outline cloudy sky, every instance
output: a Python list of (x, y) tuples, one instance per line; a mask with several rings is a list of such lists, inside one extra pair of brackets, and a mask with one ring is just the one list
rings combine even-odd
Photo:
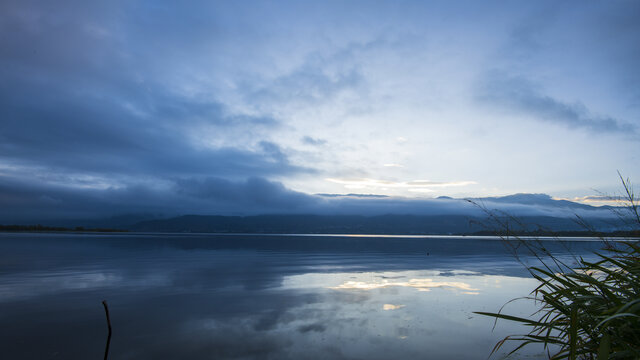
[(632, 179), (640, 179), (637, 163), (640, 146), (640, 3), (633, 1), (499, 1), (306, 1), (180, 2), (146, 1), (47, 1), (5, 0), (0, 3), (0, 195), (1, 215), (28, 214), (34, 218), (55, 212), (75, 215), (104, 212), (240, 213), (306, 211), (327, 205), (335, 198), (313, 194), (383, 194), (415, 203), (440, 196), (467, 197), (497, 196), (515, 193), (540, 193), (571, 199), (619, 190), (618, 171)]

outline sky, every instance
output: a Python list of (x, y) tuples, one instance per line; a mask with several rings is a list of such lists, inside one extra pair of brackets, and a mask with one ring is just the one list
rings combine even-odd
[(0, 206), (0, 220), (62, 216), (99, 216), (128, 213), (198, 214), (234, 214), (349, 211), (410, 212), (442, 195), (457, 198), (499, 196), (517, 193), (544, 193), (556, 198), (588, 201), (621, 190), (618, 173), (639, 180), (640, 128), (640, 3), (633, 1), (586, 2), (582, 1), (225, 1), (48, 1), (6, 0), (0, 3)]

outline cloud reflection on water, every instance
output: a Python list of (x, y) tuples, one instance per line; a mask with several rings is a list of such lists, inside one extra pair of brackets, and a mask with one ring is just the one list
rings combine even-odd
[(391, 310), (395, 310), (400, 309), (405, 307), (405, 305), (384, 304), (382, 309), (386, 311)]
[[(49, 358), (54, 352), (67, 359), (94, 358), (103, 345), (104, 315), (99, 301), (108, 299), (117, 336), (112, 341), (113, 358), (132, 359), (218, 358), (223, 359), (340, 359), (445, 358), (485, 359), (496, 340), (518, 330), (504, 322), (491, 334), (492, 320), (475, 316), (472, 311), (495, 311), (509, 299), (527, 294), (536, 285), (533, 279), (522, 277), (519, 265), (503, 254), (495, 252), (495, 243), (478, 240), (386, 239), (351, 240), (342, 238), (258, 237), (252, 240), (242, 237), (227, 238), (175, 236), (30, 236), (0, 235), (0, 321), (7, 326), (0, 327), (0, 347), (13, 358)], [(531, 304), (511, 304), (510, 312), (527, 316), (533, 311)], [(433, 252), (428, 258), (423, 255), (425, 245)], [(50, 336), (50, 328), (58, 329), (54, 338)], [(454, 340), (465, 335), (464, 345)]]
[(415, 288), (419, 291), (429, 291), (433, 288), (445, 287), (469, 291), (479, 290), (473, 288), (468, 284), (461, 282), (449, 282), (451, 281), (442, 282), (427, 278), (423, 279), (411, 279), (405, 282), (389, 282), (385, 280), (379, 283), (370, 283), (359, 281), (347, 281), (337, 286), (329, 287), (331, 289), (336, 289), (340, 290), (344, 289), (369, 290), (390, 287), (408, 287)]

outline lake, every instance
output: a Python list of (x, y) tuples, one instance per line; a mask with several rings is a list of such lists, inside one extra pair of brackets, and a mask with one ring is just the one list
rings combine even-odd
[[(108, 359), (487, 359), (495, 343), (507, 335), (524, 331), (518, 325), (500, 321), (493, 330), (493, 319), (476, 315), (472, 311), (498, 311), (508, 300), (527, 295), (537, 285), (500, 239), (477, 237), (417, 237), (172, 234), (57, 234), (0, 233), (0, 348), (5, 359), (102, 359), (108, 330), (101, 300), (108, 302), (113, 330)], [(545, 248), (571, 263), (570, 253), (587, 256), (602, 244), (589, 238), (561, 242), (545, 241)], [(526, 316), (535, 311), (535, 304), (518, 300), (504, 307), (506, 313)], [(530, 348), (516, 358), (547, 358), (540, 348)], [(535, 260), (523, 252), (520, 260), (531, 263)]]

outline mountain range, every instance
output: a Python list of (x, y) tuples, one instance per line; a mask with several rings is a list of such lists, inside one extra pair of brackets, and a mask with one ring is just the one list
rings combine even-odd
[[(624, 229), (624, 224), (616, 217), (614, 212), (617, 208), (609, 206), (596, 207), (565, 200), (557, 200), (545, 194), (515, 194), (502, 197), (490, 197), (464, 200), (442, 197), (436, 200), (446, 203), (450, 202), (461, 204), (458, 212), (452, 212), (451, 207), (439, 214), (436, 207), (428, 214), (380, 214), (376, 215), (328, 214), (272, 214), (248, 216), (187, 215), (168, 218), (139, 221), (127, 227), (130, 231), (152, 232), (250, 233), (278, 233), (369, 234), (470, 234), (482, 232), (494, 232), (504, 230), (496, 221), (511, 224), (513, 230), (524, 232), (536, 232), (543, 233), (552, 231), (579, 232), (591, 229), (607, 232)], [(589, 229), (586, 228), (582, 220), (588, 223)]]
[[(328, 202), (337, 201), (331, 211), (311, 213), (277, 213), (240, 215), (220, 214), (135, 214), (113, 216), (108, 218), (65, 219), (42, 221), (40, 225), (49, 226), (120, 229), (137, 232), (245, 233), (314, 234), (449, 234), (493, 233), (504, 230), (506, 223), (512, 231), (546, 233), (552, 231), (579, 232), (587, 229), (608, 232), (627, 229), (619, 216), (623, 208), (608, 206), (592, 206), (566, 200), (557, 200), (546, 194), (529, 194), (521, 193), (500, 197), (491, 197), (464, 199), (441, 197), (434, 199), (408, 199), (356, 194), (316, 194), (321, 198), (326, 198)], [(384, 210), (377, 212), (362, 212), (367, 208)]]

